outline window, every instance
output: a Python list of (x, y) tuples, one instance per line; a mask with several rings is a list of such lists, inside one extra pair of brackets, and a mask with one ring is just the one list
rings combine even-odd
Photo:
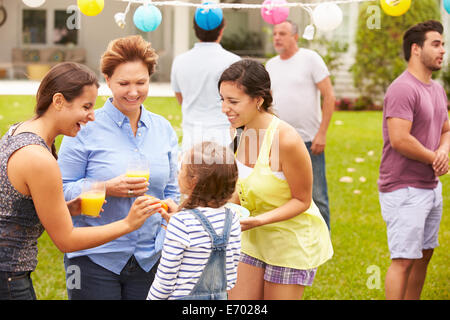
[(73, 13), (68, 13), (64, 10), (55, 10), (54, 20), (53, 39), (53, 44), (60, 44), (64, 45), (68, 44), (72, 44), (76, 45), (78, 42), (78, 31), (76, 28), (68, 27), (67, 21), (73, 16)]
[(226, 21), (226, 25), (221, 43), (224, 48), (237, 54), (243, 56), (261, 57), (264, 56), (264, 50), (263, 46), (264, 36), (258, 28), (250, 25), (250, 21), (249, 12), (244, 11), (240, 12), (236, 12), (224, 12), (224, 17)]
[(53, 10), (49, 9), (23, 9), (22, 14), (22, 43), (25, 45), (78, 45), (79, 12), (70, 7), (67, 10), (63, 9), (57, 9)]
[(352, 43), (354, 38), (356, 27), (357, 29), (358, 11), (358, 4), (354, 3), (347, 4), (343, 4), (339, 5), (343, 13), (343, 20), (340, 26), (331, 33), (331, 37), (341, 43)]
[(23, 10), (22, 28), (23, 42), (25, 44), (46, 44), (46, 10)]

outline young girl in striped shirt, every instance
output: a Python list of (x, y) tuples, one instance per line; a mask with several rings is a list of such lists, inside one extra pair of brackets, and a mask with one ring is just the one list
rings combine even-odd
[(213, 142), (204, 142), (195, 146), (184, 155), (178, 179), (181, 193), (187, 195), (186, 200), (182, 202), (177, 213), (171, 216), (164, 243), (160, 262), (155, 279), (149, 291), (147, 299), (151, 300), (170, 299), (191, 299), (202, 300), (227, 299), (227, 291), (234, 287), (237, 277), (237, 266), (239, 261), (241, 228), (239, 220), (239, 214), (229, 209), (224, 206), (233, 194), (238, 176), (237, 168), (232, 151)]

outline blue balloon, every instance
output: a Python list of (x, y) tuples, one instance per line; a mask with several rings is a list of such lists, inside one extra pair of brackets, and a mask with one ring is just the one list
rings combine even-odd
[(150, 32), (156, 30), (162, 21), (162, 17), (161, 13), (159, 9), (153, 5), (142, 5), (137, 8), (134, 14), (133, 19), (135, 25), (139, 29), (145, 32)]
[(449, 13), (450, 15), (450, 0), (444, 0), (444, 7), (448, 14)]
[[(195, 16), (195, 21), (199, 27), (205, 30), (212, 30), (218, 27), (221, 23), (223, 19), (223, 13), (221, 8), (202, 8), (200, 7), (196, 9)], [(202, 4), (214, 4), (216, 3), (210, 2), (206, 2)]]

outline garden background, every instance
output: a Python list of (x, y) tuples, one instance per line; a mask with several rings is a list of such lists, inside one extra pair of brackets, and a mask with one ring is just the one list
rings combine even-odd
[[(331, 216), (331, 235), (334, 248), (334, 257), (318, 269), (317, 277), (312, 287), (305, 290), (304, 299), (311, 300), (345, 299), (380, 300), (384, 299), (384, 278), (390, 262), (386, 236), (385, 224), (381, 216), (378, 198), (377, 184), (379, 163), (382, 149), (382, 111), (339, 111), (334, 113), (327, 137), (326, 157)], [(444, 211), (439, 236), (440, 246), (436, 249), (430, 264), (422, 298), (433, 300), (439, 299), (446, 300), (450, 299), (449, 285), (450, 281), (450, 174), (440, 178), (443, 185)], [(51, 241), (45, 232), (39, 240), (38, 266), (32, 276), (38, 299), (67, 299), (63, 261), (63, 255)], [(33, 115), (35, 100), (34, 96), (0, 96), (0, 134), (4, 135), (10, 124), (27, 119)], [(149, 97), (144, 104), (148, 110), (162, 115), (169, 120), (181, 139), (181, 111), (174, 97)], [(107, 97), (99, 96), (95, 107), (101, 107)], [(59, 148), (61, 136), (56, 142)]]
[[(358, 30), (355, 40), (357, 47), (354, 64), (351, 69), (354, 84), (361, 95), (357, 98), (339, 97), (327, 136), (326, 157), (331, 216), (331, 236), (334, 248), (334, 257), (319, 269), (314, 284), (305, 290), (304, 299), (310, 300), (343, 299), (384, 300), (384, 279), (390, 262), (387, 244), (385, 223), (382, 219), (378, 199), (377, 181), (382, 147), (382, 97), (387, 87), (406, 67), (401, 50), (402, 35), (408, 26), (429, 19), (439, 19), (439, 0), (414, 0), (408, 13), (400, 17), (390, 17), (382, 14), (383, 28), (369, 30), (366, 25), (368, 4), (360, 4)], [(440, 177), (443, 186), (444, 210), (439, 235), (440, 246), (436, 248), (428, 270), (427, 278), (421, 299), (438, 300), (450, 300), (450, 216), (450, 174)], [(67, 299), (63, 261), (63, 256), (44, 232), (39, 241), (38, 266), (32, 276), (38, 299)], [(25, 95), (0, 95), (0, 135), (4, 134), (11, 124), (30, 118), (33, 114), (35, 97)], [(163, 116), (170, 121), (181, 141), (181, 111), (174, 97), (149, 97), (144, 104), (147, 109)], [(341, 67), (340, 55), (348, 49), (347, 45), (328, 39), (319, 37), (309, 43), (301, 41), (300, 45), (316, 50), (322, 55), (332, 73)], [(444, 86), (450, 95), (450, 68), (447, 62), (442, 71), (434, 75)], [(224, 48), (241, 50), (244, 45), (254, 46), (254, 42), (245, 39), (235, 46), (224, 41)], [(107, 97), (99, 96), (96, 104), (97, 108), (102, 106)], [(58, 149), (61, 137), (56, 142)]]

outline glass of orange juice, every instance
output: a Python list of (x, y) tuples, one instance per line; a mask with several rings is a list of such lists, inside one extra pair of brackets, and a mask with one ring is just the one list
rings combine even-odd
[(150, 172), (150, 164), (147, 158), (146, 157), (141, 155), (141, 156), (134, 157), (129, 160), (127, 168), (126, 175), (128, 177), (142, 177), (146, 179), (147, 181), (149, 180)]
[(99, 216), (102, 207), (105, 200), (105, 181), (97, 181), (88, 179), (83, 182), (82, 186), (81, 201), (81, 210), (82, 214), (90, 216), (95, 216), (95, 217)]

